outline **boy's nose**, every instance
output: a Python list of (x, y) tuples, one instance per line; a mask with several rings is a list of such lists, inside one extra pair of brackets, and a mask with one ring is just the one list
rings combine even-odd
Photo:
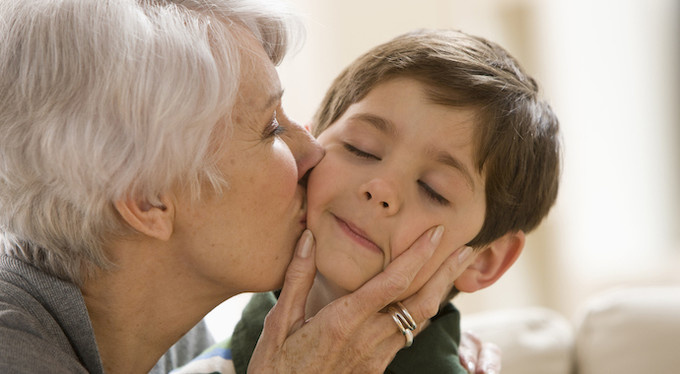
[(383, 214), (392, 215), (399, 211), (400, 205), (399, 196), (395, 187), (390, 183), (383, 179), (378, 179), (376, 178), (365, 184), (361, 188), (362, 198), (368, 203), (380, 209)]

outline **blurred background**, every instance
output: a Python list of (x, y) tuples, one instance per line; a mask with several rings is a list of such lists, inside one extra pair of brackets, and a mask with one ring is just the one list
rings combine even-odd
[[(588, 298), (611, 288), (634, 285), (680, 283), (680, 0), (430, 0), (408, 1), (386, 0), (347, 0), (343, 1), (289, 0), (303, 17), (307, 30), (307, 40), (298, 53), (287, 58), (278, 70), (285, 89), (284, 106), (289, 115), (302, 124), (309, 121), (331, 81), (347, 64), (372, 47), (402, 33), (418, 28), (452, 28), (485, 37), (502, 45), (540, 82), (543, 92), (560, 119), (564, 145), (564, 168), (558, 200), (546, 221), (528, 237), (525, 249), (517, 263), (495, 284), (488, 289), (456, 297), (456, 303), (464, 315), (481, 311), (531, 306), (542, 306), (554, 309), (569, 319), (577, 317), (579, 305)], [(229, 336), (249, 295), (241, 295), (224, 303), (207, 318), (218, 338)]]

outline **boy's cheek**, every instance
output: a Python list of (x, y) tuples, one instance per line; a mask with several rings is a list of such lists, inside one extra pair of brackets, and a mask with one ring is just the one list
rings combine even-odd
[[(449, 244), (444, 240), (431, 259), (423, 266), (414, 279), (411, 285), (398, 299), (402, 300), (411, 296), (420, 290), (432, 277), (439, 269), (442, 265), (456, 250), (453, 244)], [(451, 284), (457, 280), (454, 278), (449, 280)], [(458, 273), (464, 272), (461, 268)]]
[[(423, 266), (414, 279), (411, 285), (397, 300), (403, 300), (411, 296), (416, 293), (430, 280), (437, 270), (441, 264), (438, 264), (431, 260)], [(454, 280), (450, 281), (453, 282)]]

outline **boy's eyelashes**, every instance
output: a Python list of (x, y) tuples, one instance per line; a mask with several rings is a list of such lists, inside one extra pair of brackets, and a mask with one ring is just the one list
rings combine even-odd
[[(449, 206), (450, 202), (445, 198), (433, 189), (426, 183), (420, 180), (417, 181), (419, 186), (423, 191), (426, 196), (431, 200), (440, 205), (445, 206)], [(380, 158), (370, 153), (363, 151), (348, 143), (344, 143), (343, 145), (345, 149), (356, 156), (360, 158), (369, 159), (373, 159), (378, 161), (382, 160)]]
[(441, 205), (446, 206), (450, 205), (449, 201), (434, 190), (427, 184), (424, 182), (419, 180), (418, 182), (419, 186), (423, 189), (424, 193), (432, 200)]
[(369, 159), (381, 160), (380, 158), (372, 154), (361, 150), (348, 143), (344, 143), (344, 148), (351, 153), (357, 156), (357, 157)]

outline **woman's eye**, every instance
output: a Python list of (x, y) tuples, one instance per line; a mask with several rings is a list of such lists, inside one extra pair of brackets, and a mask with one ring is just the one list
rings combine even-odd
[(447, 199), (442, 196), (425, 183), (421, 181), (418, 181), (419, 186), (420, 186), (428, 198), (437, 203), (441, 205), (448, 206), (450, 203)]
[(267, 126), (265, 130), (265, 137), (269, 138), (270, 137), (279, 136), (284, 133), (286, 129), (284, 126), (280, 125), (278, 121), (276, 116), (276, 112), (275, 111), (273, 117), (270, 122)]
[(270, 136), (279, 136), (285, 132), (286, 128), (283, 126), (279, 124), (278, 120), (275, 118), (272, 122), (271, 127), (273, 128), (270, 134)]
[(358, 157), (367, 159), (371, 159), (380, 160), (380, 158), (372, 154), (363, 151), (347, 143), (344, 143), (344, 148), (351, 153)]

